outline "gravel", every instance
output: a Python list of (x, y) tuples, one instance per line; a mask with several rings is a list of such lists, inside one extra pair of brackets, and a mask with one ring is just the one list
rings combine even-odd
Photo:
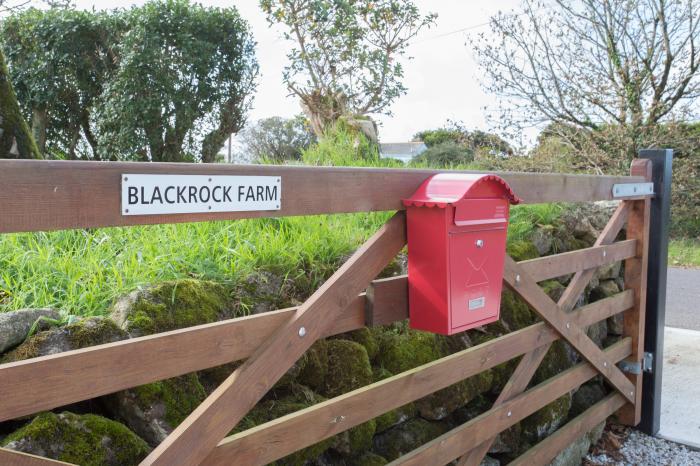
[(620, 441), (621, 447), (617, 449), (611, 449), (608, 441), (607, 448), (601, 447), (596, 448), (586, 458), (584, 464), (592, 466), (640, 466), (644, 465), (673, 466), (700, 466), (700, 452), (688, 449), (686, 446), (658, 438), (652, 437), (632, 429), (626, 429)]

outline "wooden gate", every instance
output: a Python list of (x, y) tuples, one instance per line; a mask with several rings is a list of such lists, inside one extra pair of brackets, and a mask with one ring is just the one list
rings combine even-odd
[[(264, 465), (519, 356), (521, 360), (491, 409), (390, 464), (442, 465), (459, 458), (459, 465), (479, 465), (497, 434), (600, 374), (615, 390), (517, 459), (514, 464), (542, 464), (614, 412), (628, 426), (640, 423), (641, 375), (621, 372), (618, 361), (642, 362), (650, 196), (629, 195), (622, 200), (595, 244), (590, 248), (519, 262), (506, 256), (504, 283), (540, 314), (541, 322), (350, 392), (235, 435), (225, 437), (317, 339), (372, 325), (382, 325), (408, 318), (407, 277), (373, 280), (405, 245), (405, 219), (400, 200), (410, 195), (434, 170), (415, 170), (299, 167), (22, 161), (0, 161), (0, 233), (9, 232), (266, 217), (270, 212), (205, 213), (152, 216), (121, 216), (120, 183), (122, 175), (135, 173), (280, 176), (282, 180), (282, 207), (273, 216), (392, 210), (398, 212), (367, 241), (301, 306), (0, 365), (0, 422), (234, 361), (246, 360), (143, 461), (142, 465)], [(649, 160), (635, 160), (629, 177), (506, 173), (500, 174), (526, 203), (585, 202), (614, 199), (613, 185), (646, 182), (652, 178)], [(625, 263), (625, 290), (614, 296), (574, 309), (597, 268), (620, 261)], [(528, 389), (535, 372), (551, 345), (562, 338), (582, 356), (583, 362)], [(622, 312), (624, 317), (624, 338), (602, 350), (585, 333), (586, 327)], [(0, 449), (0, 464), (35, 465), (64, 463)], [(554, 303), (537, 283), (574, 273), (561, 299)], [(627, 239), (615, 241), (626, 224)]]

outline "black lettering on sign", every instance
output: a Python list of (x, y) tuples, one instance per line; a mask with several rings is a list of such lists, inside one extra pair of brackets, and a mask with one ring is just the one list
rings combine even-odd
[(152, 205), (156, 200), (156, 198), (161, 205), (163, 203), (162, 194), (161, 196), (160, 187), (156, 186), (153, 191), (151, 201)]
[(140, 190), (141, 198), (141, 203), (146, 205), (151, 203), (146, 201), (144, 186), (143, 188), (142, 186)]
[[(199, 195), (200, 201), (205, 203), (209, 201), (211, 197), (211, 193), (208, 186), (202, 186), (199, 191)], [(206, 193), (206, 197), (205, 199), (205, 194), (203, 193)]]
[(132, 186), (128, 187), (128, 203), (129, 205), (133, 205), (138, 203), (138, 191), (136, 187)]
[(194, 203), (198, 202), (197, 199), (197, 188), (194, 186), (189, 186), (189, 201), (190, 203)]
[(243, 185), (239, 185), (238, 188), (238, 201), (241, 202), (244, 195), (244, 189), (245, 189)]
[(215, 202), (220, 202), (222, 201), (221, 197), (217, 197), (217, 190), (221, 191), (223, 187), (219, 186), (215, 186), (212, 190), (212, 198), (214, 201)]
[(169, 192), (175, 189), (175, 187), (173, 186), (168, 186), (165, 190), (164, 192), (165, 200), (168, 204), (172, 204), (176, 202), (172, 200), (171, 201), (169, 194)]
[(225, 186), (223, 194), (225, 203), (226, 202), (232, 202), (232, 200), (230, 196), (230, 191), (232, 187), (230, 186)]
[(185, 186), (178, 186), (177, 189), (177, 202), (180, 203), (187, 203), (187, 201), (184, 195), (187, 187)]
[(266, 193), (266, 199), (264, 200), (276, 200), (277, 198), (277, 186), (269, 187), (271, 186), (267, 186), (265, 187)]
[(249, 186), (246, 193), (246, 199), (245, 197), (246, 202), (249, 200), (255, 200), (255, 191), (252, 186)]
[(257, 186), (256, 193), (257, 191), (257, 196), (256, 200), (259, 201), (260, 201), (264, 200), (263, 196), (264, 192), (264, 187), (262, 186)]

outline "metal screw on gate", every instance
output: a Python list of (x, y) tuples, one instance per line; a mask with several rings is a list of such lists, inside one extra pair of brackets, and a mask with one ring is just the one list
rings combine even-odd
[(212, 180), (212, 178), (209, 178), (208, 181), (211, 182)]
[(128, 181), (128, 177), (124, 177), (124, 181)]
[(605, 367), (607, 367), (608, 363), (606, 362), (604, 362), (603, 365)]
[(518, 275), (520, 274), (516, 275), (515, 279), (515, 283), (518, 284), (520, 283), (521, 279), (520, 275)]
[(512, 416), (512, 412), (510, 411), (507, 412), (507, 417), (511, 417)]
[(606, 257), (607, 256), (607, 252), (605, 249), (603, 252), (603, 257)]
[(299, 328), (298, 333), (299, 337), (304, 337), (306, 334), (306, 330), (303, 326)]
[(566, 323), (566, 328), (569, 329), (570, 327), (570, 323)]
[(475, 244), (477, 248), (482, 248), (484, 244), (484, 241), (480, 239), (478, 239)]

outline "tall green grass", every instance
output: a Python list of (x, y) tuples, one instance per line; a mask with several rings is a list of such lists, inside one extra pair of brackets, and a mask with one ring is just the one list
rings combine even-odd
[(668, 266), (700, 267), (700, 239), (676, 239), (669, 242)]

